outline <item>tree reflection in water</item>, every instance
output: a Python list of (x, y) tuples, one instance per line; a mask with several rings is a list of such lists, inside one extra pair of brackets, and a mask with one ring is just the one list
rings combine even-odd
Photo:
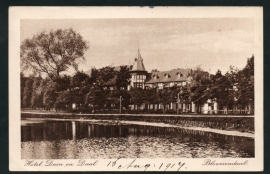
[(115, 158), (119, 157), (126, 158), (200, 158), (249, 157), (254, 157), (254, 138), (230, 136), (202, 131), (177, 128), (136, 125), (119, 125), (97, 124), (89, 122), (47, 121), (36, 123), (27, 120), (27, 124), (22, 124), (21, 129), (21, 147), (23, 159), (60, 159)]

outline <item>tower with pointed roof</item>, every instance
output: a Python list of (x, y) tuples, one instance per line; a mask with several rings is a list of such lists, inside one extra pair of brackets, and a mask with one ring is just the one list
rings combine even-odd
[(138, 53), (137, 58), (134, 59), (134, 62), (131, 70), (130, 71), (131, 77), (131, 81), (130, 86), (133, 88), (144, 88), (146, 78), (147, 74), (147, 72), (144, 65), (143, 60), (141, 56), (139, 46), (138, 49)]

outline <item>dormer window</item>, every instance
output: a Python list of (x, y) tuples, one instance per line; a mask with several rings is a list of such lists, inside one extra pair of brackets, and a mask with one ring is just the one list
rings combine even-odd
[(181, 72), (177, 72), (177, 74), (176, 74), (178, 78), (183, 77), (183, 74)]
[(170, 78), (171, 77), (169, 73), (165, 73), (164, 75), (166, 78)]
[(153, 77), (155, 80), (159, 78), (159, 76), (155, 74), (154, 73)]

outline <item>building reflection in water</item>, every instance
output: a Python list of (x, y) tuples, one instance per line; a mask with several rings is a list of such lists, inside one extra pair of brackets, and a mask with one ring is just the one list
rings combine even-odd
[(197, 158), (212, 156), (207, 153), (216, 153), (217, 157), (254, 157), (254, 139), (245, 137), (237, 137), (195, 130), (167, 127), (162, 127), (138, 125), (120, 125), (94, 124), (89, 122), (65, 121), (46, 121), (38, 123), (32, 123), (28, 121), (28, 124), (22, 124), (21, 129), (22, 153), (22, 158), (60, 158), (75, 159), (83, 157), (96, 158), (101, 158), (105, 157), (112, 158), (119, 154), (125, 157), (148, 157), (149, 155), (152, 157), (176, 157), (190, 157)]

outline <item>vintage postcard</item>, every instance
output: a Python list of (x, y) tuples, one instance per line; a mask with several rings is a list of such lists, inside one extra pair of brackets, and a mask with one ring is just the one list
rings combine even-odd
[(264, 151), (263, 120), (263, 7), (83, 7), (10, 7), (9, 12), (9, 165), (10, 171), (263, 171), (263, 155)]

